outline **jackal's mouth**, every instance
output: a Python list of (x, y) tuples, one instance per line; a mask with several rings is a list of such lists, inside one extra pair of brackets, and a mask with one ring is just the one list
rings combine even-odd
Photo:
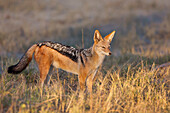
[(106, 52), (102, 52), (104, 51), (100, 52), (104, 55), (109, 56), (113, 53), (110, 52), (108, 53)]
[(110, 52), (109, 53), (105, 53), (105, 55), (109, 56), (113, 53)]

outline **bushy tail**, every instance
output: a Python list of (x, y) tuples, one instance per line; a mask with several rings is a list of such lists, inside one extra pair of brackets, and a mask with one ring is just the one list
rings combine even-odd
[(8, 73), (17, 74), (21, 72), (27, 67), (29, 63), (32, 59), (32, 56), (37, 46), (35, 43), (34, 45), (30, 47), (22, 57), (19, 62), (15, 65), (13, 65), (9, 67), (8, 68)]

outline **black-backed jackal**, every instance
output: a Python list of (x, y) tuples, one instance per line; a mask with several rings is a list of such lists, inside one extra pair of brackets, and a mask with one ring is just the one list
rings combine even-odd
[(59, 43), (45, 42), (35, 44), (29, 48), (17, 64), (9, 67), (8, 69), (8, 73), (12, 73), (15, 74), (19, 73), (24, 70), (32, 59), (33, 52), (34, 54), (35, 61), (37, 62), (40, 74), (40, 84), (42, 87), (46, 78), (48, 79), (48, 75), (50, 67), (53, 66), (57, 68), (60, 68), (64, 70), (78, 75), (79, 81), (80, 89), (84, 89), (85, 84), (86, 84), (89, 92), (92, 92), (92, 83), (98, 68), (102, 63), (105, 57), (105, 55), (111, 55), (110, 46), (113, 36), (114, 38), (115, 31), (114, 31), (105, 37), (103, 39), (102, 37), (98, 30), (96, 30), (94, 34), (94, 43), (92, 47), (88, 49), (78, 49), (68, 46), (63, 45)]

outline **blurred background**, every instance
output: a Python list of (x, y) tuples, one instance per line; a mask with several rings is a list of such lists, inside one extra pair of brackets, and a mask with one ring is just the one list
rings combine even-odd
[(0, 0), (0, 55), (2, 56), (15, 57), (20, 58), (21, 56), (32, 44), (43, 41), (49, 41), (60, 42), (64, 44), (80, 48), (84, 45), (85, 49), (89, 47), (93, 44), (93, 34), (96, 29), (100, 31), (102, 36), (106, 35), (116, 29), (116, 35), (112, 43), (112, 47), (113, 57), (118, 57), (125, 54), (130, 54), (137, 55), (149, 58), (162, 57), (167, 56), (165, 61), (169, 61), (170, 47), (170, 0), (81, 0), (83, 1), (77, 0)]

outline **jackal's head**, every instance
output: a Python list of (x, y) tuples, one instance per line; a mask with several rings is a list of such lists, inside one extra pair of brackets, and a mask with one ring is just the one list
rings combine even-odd
[(98, 54), (107, 55), (107, 56), (111, 55), (110, 46), (110, 44), (115, 34), (115, 31), (114, 31), (103, 38), (102, 37), (99, 31), (97, 29), (94, 34), (94, 41), (93, 50)]

